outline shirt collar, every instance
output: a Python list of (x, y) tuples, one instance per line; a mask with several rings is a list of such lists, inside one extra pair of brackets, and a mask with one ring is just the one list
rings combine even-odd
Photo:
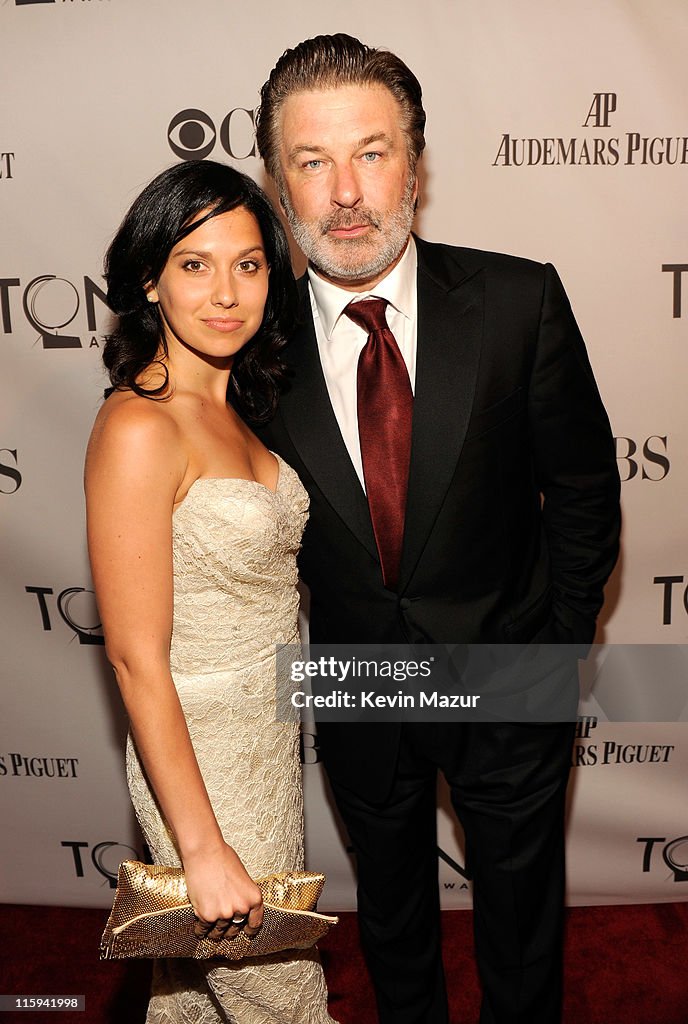
[(414, 238), (410, 236), (409, 241), (401, 258), (392, 271), (370, 290), (358, 293), (346, 290), (322, 278), (309, 266), (308, 273), (312, 309), (314, 315), (319, 317), (329, 341), (337, 322), (346, 306), (351, 302), (370, 297), (384, 298), (409, 320), (414, 316), (417, 268), (417, 252)]

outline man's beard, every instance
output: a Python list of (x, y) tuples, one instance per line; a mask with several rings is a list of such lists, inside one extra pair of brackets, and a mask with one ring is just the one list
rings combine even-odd
[[(414, 187), (416, 178), (410, 174), (398, 208), (385, 214), (362, 206), (340, 209), (316, 221), (303, 221), (297, 215), (284, 188), (280, 199), (295, 240), (309, 262), (327, 278), (354, 282), (358, 280), (364, 282), (380, 275), (397, 260), (406, 245), (411, 229), (415, 211)], [(358, 238), (340, 239), (329, 236), (328, 231), (363, 224), (370, 224), (373, 230)]]

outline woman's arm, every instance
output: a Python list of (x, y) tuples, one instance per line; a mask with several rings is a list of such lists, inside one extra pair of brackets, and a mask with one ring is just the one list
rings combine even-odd
[(97, 598), (105, 635), (107, 656), (113, 667), (131, 723), (137, 749), (163, 813), (174, 834), (186, 876), (190, 899), (199, 918), (206, 922), (231, 919), (234, 914), (250, 914), (246, 932), (252, 935), (262, 921), (261, 891), (249, 877), (236, 853), (223, 839), (200, 772), (170, 671), (169, 655), (173, 610), (172, 515), (176, 495), (186, 470), (186, 457), (176, 424), (164, 409), (145, 399), (133, 399), (102, 410), (94, 428), (87, 455), (85, 477), (89, 552)]

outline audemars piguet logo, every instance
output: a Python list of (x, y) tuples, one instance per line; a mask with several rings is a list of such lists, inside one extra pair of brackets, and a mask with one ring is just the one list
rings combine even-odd
[(492, 165), (504, 167), (539, 166), (663, 166), (688, 164), (688, 136), (670, 134), (650, 135), (640, 131), (626, 131), (621, 134), (612, 134), (615, 116), (620, 109), (618, 94), (614, 92), (595, 92), (579, 125), (585, 132), (555, 136), (541, 136), (523, 137), (507, 132), (502, 134)]
[(675, 744), (656, 744), (644, 742), (625, 742), (599, 737), (593, 740), (592, 733), (598, 726), (597, 716), (585, 716), (578, 719), (576, 731), (576, 741), (573, 748), (572, 766), (578, 768), (607, 765), (660, 765), (669, 763), (676, 748)]
[(9, 752), (5, 754), (0, 754), (0, 777), (11, 777), (42, 779), (70, 779), (78, 777), (79, 758), (75, 757), (36, 755), (35, 753), (28, 754), (17, 752)]

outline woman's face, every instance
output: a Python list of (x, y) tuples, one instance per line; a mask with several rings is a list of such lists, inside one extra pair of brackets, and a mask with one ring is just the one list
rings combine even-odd
[[(173, 355), (175, 345), (180, 344), (204, 356), (224, 361), (231, 358), (250, 340), (260, 327), (268, 291), (268, 268), (260, 228), (254, 215), (242, 206), (209, 219), (187, 235), (172, 249), (157, 283), (147, 289), (148, 300), (159, 303), (169, 354)], [(204, 210), (195, 218), (200, 221), (208, 211)]]

